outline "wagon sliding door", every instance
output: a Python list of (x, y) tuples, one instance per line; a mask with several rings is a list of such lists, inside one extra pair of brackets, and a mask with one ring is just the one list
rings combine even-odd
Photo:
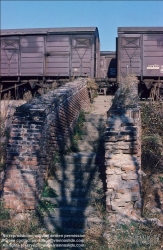
[(46, 38), (46, 44), (45, 63), (45, 67), (46, 75), (51, 76), (64, 76), (69, 77), (69, 60), (70, 56), (69, 49), (70, 49), (69, 36), (57, 35), (48, 35)]
[(141, 74), (141, 48), (140, 50), (141, 44), (141, 37), (137, 35), (123, 35), (120, 40), (119, 48), (119, 75), (122, 76), (126, 75), (127, 74), (135, 74), (136, 76), (140, 76)]
[(2, 37), (0, 42), (1, 47), (0, 48), (0, 75), (3, 76), (18, 76), (19, 72), (19, 38), (17, 37), (12, 37), (4, 38)]
[(20, 69), (22, 77), (23, 76), (42, 76), (43, 74), (43, 67), (44, 49), (44, 37), (42, 36), (23, 36), (20, 43), (21, 45), (21, 69)]
[(71, 62), (71, 71), (72, 69), (71, 75), (74, 76), (85, 76), (94, 77), (94, 57), (93, 50), (94, 46), (93, 39), (90, 37), (79, 37), (75, 36), (77, 37), (72, 37), (72, 41)]

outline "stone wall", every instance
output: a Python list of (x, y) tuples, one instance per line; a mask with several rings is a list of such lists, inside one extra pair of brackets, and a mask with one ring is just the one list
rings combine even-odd
[(129, 217), (136, 216), (141, 214), (141, 207), (142, 203), (141, 198), (141, 140), (141, 130), (140, 109), (138, 103), (138, 92), (137, 83), (136, 79), (131, 79), (130, 87), (124, 87), (125, 81), (116, 92), (112, 107), (108, 112), (108, 117), (106, 126), (105, 137), (105, 154), (106, 176), (107, 187), (106, 198), (106, 204), (108, 212), (117, 214), (121, 216), (125, 215)]
[(8, 133), (7, 133), (14, 113), (17, 107), (27, 102), (24, 100), (13, 100), (7, 99), (9, 100), (0, 100), (0, 124), (1, 128), (0, 135), (0, 196), (1, 198), (3, 187), (4, 174), (4, 170), (3, 166), (5, 165), (5, 149), (7, 142), (8, 138), (7, 137)]
[(72, 132), (78, 118), (78, 116), (81, 110), (88, 111), (90, 106), (90, 102), (86, 85), (86, 80), (82, 79), (76, 80), (78, 81), (68, 83), (61, 87), (27, 103), (17, 108), (12, 120), (9, 143), (7, 149), (7, 161), (4, 179), (3, 197), (6, 208), (14, 209), (17, 212), (23, 212), (26, 210), (34, 209), (41, 194), (42, 189), (48, 166), (53, 158), (55, 152), (63, 149), (70, 141)]

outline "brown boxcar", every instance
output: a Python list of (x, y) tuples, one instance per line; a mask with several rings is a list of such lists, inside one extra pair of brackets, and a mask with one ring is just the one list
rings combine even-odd
[(1, 30), (0, 37), (1, 41), (0, 69), (1, 83), (11, 80), (16, 80), (20, 83), (24, 80), (37, 80), (38, 81), (44, 79), (44, 83), (46, 79), (65, 78), (69, 78), (73, 76), (78, 76), (99, 77), (100, 49), (99, 33), (97, 27), (85, 28), (55, 28), (23, 29)]
[(156, 80), (159, 79), (163, 79), (163, 27), (119, 27), (118, 30), (118, 76), (122, 76), (130, 73), (135, 75), (139, 77), (141, 81), (145, 80), (152, 79)]
[(124, 76), (128, 74), (133, 74), (137, 76), (140, 81), (139, 90), (141, 97), (149, 97), (155, 100), (160, 100), (163, 95), (163, 27), (118, 27), (118, 51), (117, 55), (118, 59), (118, 71), (117, 75), (119, 80), (119, 76)]

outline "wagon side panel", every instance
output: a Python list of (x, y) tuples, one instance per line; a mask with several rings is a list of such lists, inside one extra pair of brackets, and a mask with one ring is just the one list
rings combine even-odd
[(94, 54), (94, 50), (95, 46), (93, 37), (88, 35), (73, 35), (72, 38), (71, 58), (71, 72), (72, 76), (83, 76), (94, 77)]
[(19, 55), (20, 47), (19, 40), (19, 36), (12, 36), (8, 37), (1, 37), (0, 44), (0, 72), (1, 76), (19, 76), (19, 59), (20, 61)]
[(146, 77), (153, 77), (158, 76), (163, 77), (163, 34), (144, 34), (143, 37), (143, 76)]
[(120, 76), (124, 76), (128, 74), (135, 74), (136, 76), (140, 76), (141, 74), (141, 35), (139, 34), (120, 34), (118, 38), (118, 75)]
[(38, 36), (22, 36), (20, 42), (20, 48), (21, 52), (20, 65), (21, 65), (20, 70), (21, 76), (42, 76), (44, 73), (44, 36), (36, 35)]
[(49, 76), (65, 76), (69, 77), (69, 71), (70, 51), (70, 42), (69, 35), (54, 35), (50, 34), (52, 35), (47, 35), (46, 39), (46, 43), (45, 47), (46, 47), (45, 59), (45, 63), (46, 75)]

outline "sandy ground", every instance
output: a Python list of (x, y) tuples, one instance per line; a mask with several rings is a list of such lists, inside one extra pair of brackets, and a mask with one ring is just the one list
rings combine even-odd
[(107, 112), (110, 108), (112, 104), (112, 101), (114, 97), (113, 95), (99, 95), (96, 99), (95, 97), (92, 105), (91, 108), (91, 114), (99, 114), (106, 115), (107, 118)]

